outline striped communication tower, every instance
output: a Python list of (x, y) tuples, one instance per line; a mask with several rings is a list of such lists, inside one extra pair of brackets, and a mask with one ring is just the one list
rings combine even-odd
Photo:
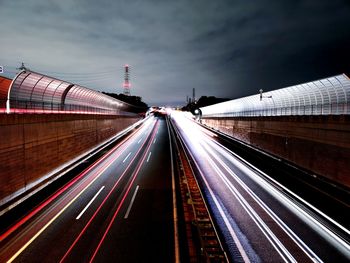
[(126, 64), (124, 67), (125, 70), (124, 75), (123, 92), (124, 95), (130, 96), (130, 89), (131, 85), (129, 81), (129, 69), (130, 71), (129, 65)]

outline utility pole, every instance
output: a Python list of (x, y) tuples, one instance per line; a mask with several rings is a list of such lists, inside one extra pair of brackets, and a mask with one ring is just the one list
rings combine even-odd
[(126, 64), (124, 67), (124, 77), (123, 90), (123, 94), (129, 96), (130, 96), (130, 89), (131, 85), (129, 81), (129, 65)]
[(192, 101), (194, 104), (196, 102), (195, 97), (195, 88), (193, 88), (193, 92)]

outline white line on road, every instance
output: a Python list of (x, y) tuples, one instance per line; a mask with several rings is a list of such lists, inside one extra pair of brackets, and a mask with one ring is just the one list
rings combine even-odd
[(152, 152), (150, 152), (147, 159), (147, 161), (148, 163)]
[(98, 172), (97, 176), (94, 177), (90, 183), (81, 190), (75, 197), (58, 212), (51, 220), (34, 235), (25, 245), (21, 247), (22, 248), (15, 253), (7, 262), (10, 263), (14, 261), (26, 248), (44, 232), (60, 215), (80, 197), (99, 177), (100, 179), (101, 174), (106, 171), (109, 166), (110, 168), (111, 163), (110, 163)]
[(157, 138), (155, 138), (153, 144), (155, 143)]
[(142, 138), (136, 143), (139, 144), (141, 142)]
[(133, 195), (130, 203), (126, 213), (124, 217), (124, 219), (127, 219), (129, 215), (131, 209), (136, 196), (137, 192), (139, 188), (139, 186), (138, 184)]
[(86, 206), (76, 218), (76, 220), (79, 220), (84, 213), (96, 198), (99, 194), (104, 188), (106, 186), (102, 186), (101, 188), (90, 201)]
[(124, 164), (125, 162), (131, 154), (131, 152), (130, 152), (123, 161)]

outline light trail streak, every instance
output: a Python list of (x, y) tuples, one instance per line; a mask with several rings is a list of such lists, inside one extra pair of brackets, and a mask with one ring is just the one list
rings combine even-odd
[[(146, 150), (142, 156), (142, 158), (140, 162), (139, 162), (135, 172), (134, 173), (132, 179), (129, 184), (127, 189), (112, 218), (108, 225), (108, 226), (103, 235), (96, 249), (89, 262), (92, 263), (104, 241), (114, 222), (116, 217), (118, 214), (130, 190), (144, 162), (147, 155), (146, 154), (150, 148), (151, 147), (151, 143), (157, 133), (153, 132), (152, 137), (148, 145)], [(156, 124), (156, 129), (157, 129), (159, 125), (158, 120)], [(140, 151), (142, 147), (138, 150)]]
[[(206, 178), (202, 168), (197, 162), (193, 155), (192, 151), (190, 150), (189, 153), (196, 166), (205, 185), (220, 215), (223, 220), (226, 227), (241, 256), (246, 263), (251, 262), (240, 240), (232, 226), (217, 197), (209, 183)], [(180, 119), (177, 112), (173, 116), (176, 122), (178, 127), (184, 131), (190, 140), (193, 147), (193, 144), (196, 150), (194, 154), (199, 154), (197, 155), (202, 157), (200, 158), (204, 160), (207, 154), (201, 146), (199, 141), (203, 139), (201, 134), (194, 128), (194, 124), (190, 122), (192, 120)], [(185, 144), (189, 150), (191, 149), (186, 143)]]
[[(148, 119), (144, 124), (144, 125), (133, 132), (125, 138), (117, 145), (115, 146), (107, 153), (101, 158), (95, 162), (84, 171), (71, 181), (61, 188), (54, 194), (48, 199), (42, 203), (31, 212), (0, 236), (0, 242), (2, 241), (24, 224), (44, 208), (46, 207), (64, 193), (68, 189), (70, 188), (98, 165), (99, 165), (113, 154), (118, 155), (132, 143), (131, 138), (136, 137), (141, 133), (142, 129), (147, 129), (151, 122), (151, 119)], [(79, 186), (89, 179), (87, 177), (81, 181), (79, 185), (69, 191), (72, 192), (79, 187)]]
[(216, 195), (206, 179), (202, 170), (196, 161), (191, 152), (190, 153), (191, 157), (192, 155), (192, 159), (195, 162), (199, 172), (208, 190), (210, 195), (216, 206), (220, 214), (220, 215), (224, 221), (225, 225), (229, 232), (231, 237), (236, 245), (245, 263), (246, 262), (250, 262), (250, 260), (245, 251), (245, 250), (242, 245), (241, 242), (236, 234), (229, 221), (226, 214), (222, 208), (216, 196), (218, 195)]
[[(304, 253), (313, 261), (322, 262), (322, 260), (303, 242), (285, 223), (266, 205), (248, 186), (218, 157), (215, 153), (208, 149), (208, 152), (211, 152), (212, 156), (218, 161), (234, 180), (239, 183), (244, 190), (259, 204), (261, 208), (263, 208), (266, 213), (278, 224), (280, 228), (284, 230), (285, 232)], [(231, 182), (225, 177), (225, 181), (226, 181), (230, 188), (234, 188)]]
[[(315, 218), (314, 213), (324, 218), (349, 235), (350, 231), (346, 228), (288, 189), (246, 161), (239, 156), (209, 137), (211, 135), (205, 132), (200, 135), (199, 130), (194, 122), (192, 125), (179, 117), (175, 115), (174, 119), (184, 135), (187, 139), (188, 143), (197, 156), (200, 155), (198, 145), (204, 145), (206, 152), (209, 152), (212, 156), (245, 190), (276, 223), (312, 261), (323, 262), (282, 220), (246, 185), (239, 178), (225, 163), (228, 162), (234, 165), (243, 173), (248, 176), (267, 192), (273, 196), (277, 201), (285, 206), (289, 211), (293, 211), (294, 215), (311, 227), (316, 232), (327, 240), (341, 251), (345, 255), (350, 258), (350, 247), (349, 243), (337, 234), (332, 231), (328, 226), (323, 224), (323, 221)], [(231, 182), (217, 165), (216, 169), (221, 171), (222, 180), (232, 192)], [(219, 153), (228, 160), (225, 162), (211, 150), (211, 148)], [(215, 162), (213, 159), (209, 166), (215, 168)], [(203, 159), (203, 155), (199, 158)]]
[[(210, 149), (209, 143), (213, 140), (209, 137), (212, 137), (210, 133), (204, 132), (204, 134), (210, 138), (207, 138), (199, 133), (192, 137), (196, 137), (198, 145), (202, 145), (205, 149), (205, 153), (207, 154), (205, 159), (209, 161), (210, 167), (214, 168), (215, 172), (221, 179), (229, 190), (235, 197), (246, 211), (248, 215), (249, 215), (272, 245), (280, 255), (282, 259), (286, 262), (297, 262), (295, 258), (291, 254), (288, 250), (280, 241), (271, 230), (265, 223), (263, 219), (258, 215), (245, 199), (226, 177), (224, 173), (221, 170), (216, 164), (214, 160), (210, 157), (208, 153), (210, 153), (217, 161), (221, 161), (219, 157)], [(191, 128), (195, 129), (195, 122)], [(195, 143), (191, 137), (191, 144)], [(192, 129), (190, 134), (193, 134)], [(187, 130), (186, 135), (189, 134)], [(199, 129), (202, 131), (204, 129)], [(309, 257), (312, 259), (314, 257)], [(306, 255), (310, 255), (306, 253)]]
[[(93, 220), (99, 212), (110, 196), (113, 192), (130, 167), (133, 162), (136, 158), (146, 142), (146, 140), (145, 140), (125, 169), (121, 176), (119, 177), (117, 181), (114, 185), (98, 208), (80, 233), (76, 238), (72, 244), (64, 255), (60, 261), (60, 263), (62, 263), (67, 257), (73, 249), (74, 247), (80, 239), (90, 225)], [(159, 121), (155, 122), (158, 123), (158, 122)]]
[[(302, 203), (307, 207), (314, 211), (331, 222), (338, 227), (347, 234), (350, 235), (350, 230), (341, 225), (337, 222), (321, 211), (278, 182), (234, 153), (225, 147), (214, 141), (213, 142), (219, 146), (220, 152), (228, 158), (231, 162), (252, 179), (265, 188), (271, 194), (282, 203), (286, 206), (288, 205), (291, 210), (295, 211), (296, 215), (314, 229), (320, 234), (329, 240), (330, 238), (334, 240), (337, 244), (341, 246), (340, 249), (342, 251), (350, 257), (350, 244), (341, 238), (329, 228), (316, 219), (310, 214), (303, 209), (294, 201), (289, 198), (281, 191), (279, 191), (264, 179), (260, 176), (257, 176), (249, 167), (256, 171), (272, 182), (276, 185), (281, 189), (286, 192), (292, 196), (297, 200)], [(234, 155), (237, 159), (233, 158)]]
[[(241, 205), (257, 226), (269, 241), (271, 244), (280, 255), (282, 259), (286, 262), (298, 262), (291, 254), (288, 250), (280, 241), (271, 230), (265, 223), (263, 219), (259, 216), (239, 192), (227, 179), (220, 169), (211, 158), (207, 156), (206, 160), (208, 160), (211, 166), (216, 172), (229, 190), (236, 199)], [(224, 215), (226, 225), (230, 224), (226, 218), (228, 216)], [(220, 205), (217, 201), (216, 204), (220, 211), (221, 209)]]
[[(179, 122), (186, 127), (182, 128), (186, 135), (187, 136), (192, 135), (190, 140), (192, 147), (196, 149), (196, 154), (202, 144), (203, 149), (200, 155), (202, 159), (209, 161), (209, 166), (214, 169), (215, 173), (220, 177), (224, 184), (238, 201), (268, 240), (269, 240), (271, 244), (280, 255), (282, 259), (286, 262), (297, 262), (295, 258), (291, 254), (288, 250), (275, 235), (262, 219), (249, 204), (245, 199), (226, 177), (219, 167), (217, 166), (215, 162), (209, 155), (210, 153), (218, 162), (222, 161), (211, 149), (208, 143), (212, 141), (211, 134), (206, 132), (200, 134), (199, 132), (195, 133), (194, 129), (196, 128), (194, 122), (191, 126), (190, 124), (186, 125), (185, 122)], [(213, 200), (220, 212), (222, 210), (218, 201), (216, 201), (216, 196), (213, 194), (211, 194)], [(214, 191), (209, 187), (209, 184), (206, 180), (205, 175), (201, 172), (201, 176), (205, 182), (207, 188), (210, 192)], [(226, 215), (222, 215), (227, 227), (231, 224), (227, 221)], [(203, 128), (199, 130), (203, 132)], [(309, 257), (313, 260), (315, 258)], [(210, 138), (206, 138), (207, 135)], [(190, 132), (187, 130), (190, 129)]]
[[(1, 236), (2, 240), (7, 237), (41, 210), (56, 199), (79, 180), (97, 166), (110, 157), (113, 156), (118, 147), (122, 147), (116, 151), (119, 153), (129, 146), (131, 143), (129, 139), (141, 132), (142, 129), (140, 128), (128, 136), (118, 145), (112, 148), (109, 152), (74, 179), (52, 196), (32, 212), (11, 228)], [(11, 262), (15, 259), (48, 227), (87, 189), (92, 183), (96, 181), (99, 177), (119, 156), (119, 154), (111, 160), (102, 166), (95, 177), (78, 193), (76, 195), (73, 199), (50, 220), (27, 242), (10, 258), (8, 262)], [(80, 187), (90, 178), (86, 177), (77, 185), (67, 193), (67, 197), (68, 196)], [(60, 204), (57, 204), (49, 210), (52, 211)], [(43, 220), (37, 220), (40, 222)]]
[(19, 250), (7, 261), (8, 263), (12, 262), (39, 236), (66, 210), (74, 201), (80, 197), (82, 193), (84, 193), (86, 189), (90, 187), (99, 177), (109, 166), (108, 164), (102, 171), (82, 190), (62, 209), (43, 227)]
[(211, 165), (216, 171), (219, 176), (230, 191), (233, 195), (236, 198), (247, 213), (256, 224), (265, 236), (280, 255), (285, 262), (298, 262), (290, 253), (287, 249), (274, 234), (271, 230), (265, 223), (263, 220), (255, 211), (244, 198), (234, 186), (229, 184), (228, 180), (212, 159), (209, 156), (208, 159)]

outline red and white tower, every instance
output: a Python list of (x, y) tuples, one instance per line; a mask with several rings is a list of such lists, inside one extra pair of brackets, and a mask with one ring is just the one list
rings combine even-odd
[(126, 64), (124, 67), (125, 70), (124, 75), (123, 92), (124, 95), (130, 96), (130, 89), (131, 85), (129, 81), (129, 65)]

